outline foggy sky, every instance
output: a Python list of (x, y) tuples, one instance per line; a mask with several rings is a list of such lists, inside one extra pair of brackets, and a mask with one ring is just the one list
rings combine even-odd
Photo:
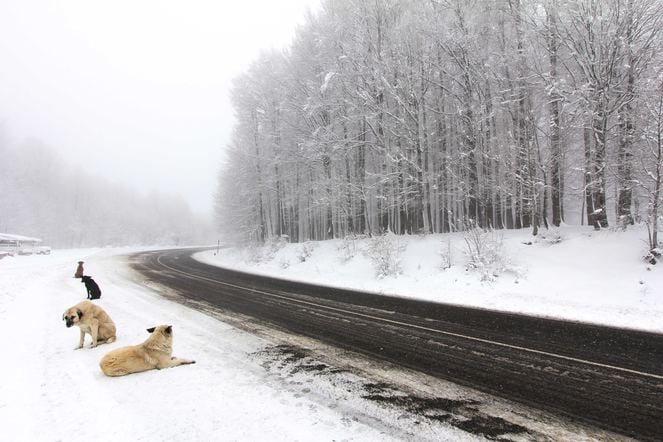
[(222, 150), (229, 140), (234, 120), (228, 96), (232, 78), (244, 71), (261, 50), (286, 47), (309, 6), (315, 10), (319, 0), (200, 0), (178, 1), (156, 0), (115, 0), (111, 2), (92, 0), (0, 0), (0, 120), (16, 142), (32, 136), (55, 148), (69, 163), (147, 194), (153, 191), (184, 196), (197, 214), (210, 215)]

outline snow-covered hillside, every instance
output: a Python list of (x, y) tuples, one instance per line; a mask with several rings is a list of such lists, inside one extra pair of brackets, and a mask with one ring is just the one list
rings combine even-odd
[[(221, 249), (217, 256), (216, 250), (198, 253), (198, 259), (216, 265), (285, 278), (393, 295), (514, 312), (654, 331), (663, 333), (663, 265), (647, 265), (642, 259), (646, 246), (646, 230), (641, 226), (624, 231), (596, 231), (588, 227), (564, 226), (550, 231), (543, 230), (537, 238), (532, 237), (530, 230), (494, 232), (481, 239), (487, 255), (494, 259), (469, 265), (467, 239), (472, 245), (474, 239), (463, 233), (421, 236), (390, 236), (390, 244), (378, 244), (367, 238), (350, 241), (336, 240), (316, 243), (272, 245), (258, 249)], [(399, 273), (380, 276), (377, 265), (386, 266), (390, 260), (398, 261)], [(382, 257), (378, 262), (372, 249), (380, 249)]]

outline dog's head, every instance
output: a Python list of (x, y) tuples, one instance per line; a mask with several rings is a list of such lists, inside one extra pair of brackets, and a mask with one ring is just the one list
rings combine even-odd
[(146, 329), (150, 334), (148, 341), (155, 343), (158, 345), (164, 345), (168, 347), (172, 345), (172, 340), (173, 334), (171, 325), (161, 325), (153, 327)]
[(147, 329), (148, 333), (154, 334), (155, 332), (166, 335), (171, 336), (172, 336), (172, 325), (161, 325), (153, 327)]
[(82, 276), (81, 279), (81, 283), (83, 283), (87, 284), (92, 278), (89, 276)]
[(68, 328), (79, 323), (83, 313), (80, 309), (76, 308), (68, 308), (64, 313), (62, 318), (65, 322)]

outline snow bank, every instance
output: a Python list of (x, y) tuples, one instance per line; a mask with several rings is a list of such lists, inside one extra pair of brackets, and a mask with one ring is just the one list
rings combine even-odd
[[(596, 231), (587, 227), (564, 226), (559, 229), (548, 231), (544, 229), (537, 239), (527, 230), (496, 232), (502, 243), (503, 262), (500, 268), (491, 269), (488, 275), (469, 268), (464, 233), (437, 235), (396, 237), (403, 249), (400, 261), (401, 274), (378, 278), (372, 261), (365, 253), (369, 239), (350, 241), (333, 240), (310, 244), (287, 244), (269, 251), (253, 250), (223, 249), (216, 255), (216, 250), (199, 253), (196, 258), (207, 263), (249, 272), (363, 291), (563, 319), (659, 332), (663, 332), (663, 265), (653, 266), (644, 263), (646, 231), (641, 227), (622, 231)], [(452, 267), (443, 269), (448, 259)]]

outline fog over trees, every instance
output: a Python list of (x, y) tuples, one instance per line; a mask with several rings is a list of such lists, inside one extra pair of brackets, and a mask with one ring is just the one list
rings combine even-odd
[(40, 141), (30, 140), (14, 145), (3, 139), (0, 143), (0, 232), (39, 237), (44, 240), (44, 244), (54, 247), (71, 247), (141, 245), (168, 245), (195, 244), (210, 240), (207, 226), (194, 216), (185, 200), (155, 194), (143, 196), (124, 186), (110, 183), (66, 163), (56, 152)]
[(462, 230), (468, 226), (539, 229), (565, 222), (584, 223), (598, 229), (643, 221), (654, 227), (660, 210), (663, 62), (661, 53), (663, 12), (661, 0), (429, 0), (323, 0), (321, 9), (302, 26), (288, 51), (264, 53), (236, 82), (232, 96), (238, 121), (220, 177), (217, 203), (218, 225), (230, 236), (250, 242), (287, 234), (292, 241), (329, 239), (353, 233), (423, 233)]

